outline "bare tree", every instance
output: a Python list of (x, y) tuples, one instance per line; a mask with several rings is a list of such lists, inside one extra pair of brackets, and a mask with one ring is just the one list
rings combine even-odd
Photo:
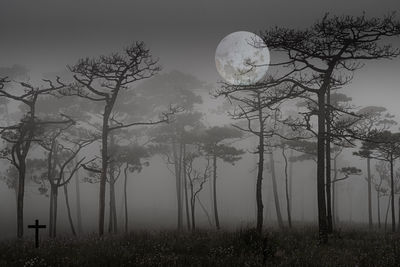
[(21, 87), (20, 90), (9, 90), (4, 87), (4, 79), (0, 86), (0, 96), (23, 104), (27, 111), (22, 117), (19, 123), (12, 125), (4, 126), (0, 126), (0, 133), (2, 138), (10, 144), (2, 151), (0, 156), (10, 162), (18, 171), (18, 184), (17, 207), (17, 238), (23, 238), (23, 216), (26, 164), (27, 157), (33, 142), (39, 141), (38, 137), (48, 125), (61, 125), (67, 123), (71, 123), (72, 119), (62, 114), (61, 118), (53, 120), (43, 120), (37, 117), (36, 110), (37, 100), (42, 96), (54, 94), (65, 86), (58, 77), (56, 83), (49, 80), (42, 80), (46, 83), (46, 87), (36, 87), (30, 84), (24, 82), (20, 82)]
[(167, 114), (155, 121), (139, 122), (132, 122), (124, 123), (112, 117), (112, 113), (118, 96), (122, 90), (127, 90), (131, 84), (141, 80), (149, 78), (156, 74), (160, 69), (156, 60), (150, 55), (150, 50), (146, 48), (143, 42), (137, 42), (124, 49), (123, 53), (114, 53), (109, 56), (102, 56), (92, 59), (87, 58), (79, 60), (77, 64), (68, 68), (72, 71), (75, 83), (63, 92), (66, 95), (74, 95), (85, 98), (91, 101), (103, 103), (102, 125), (101, 154), (100, 184), (99, 199), (99, 214), (98, 227), (99, 235), (103, 235), (104, 231), (105, 199), (105, 193), (109, 160), (108, 146), (110, 133), (115, 130), (140, 125), (153, 125), (159, 123), (168, 121)]
[(361, 67), (360, 60), (375, 60), (385, 58), (393, 58), (399, 56), (399, 50), (393, 49), (390, 45), (382, 44), (382, 40), (386, 37), (396, 36), (400, 35), (400, 23), (394, 19), (394, 15), (387, 16), (382, 19), (376, 18), (369, 19), (364, 15), (359, 17), (345, 16), (334, 16), (329, 18), (327, 14), (323, 19), (317, 22), (307, 30), (295, 30), (284, 28), (276, 28), (262, 33), (263, 40), (271, 50), (284, 53), (287, 59), (271, 65), (280, 66), (289, 71), (282, 70), (278, 83), (290, 82), (309, 93), (316, 94), (318, 99), (318, 135), (317, 191), (318, 195), (318, 217), (321, 243), (326, 243), (328, 230), (326, 205), (325, 182), (326, 106), (325, 97), (329, 88), (335, 88), (347, 84), (353, 72)]

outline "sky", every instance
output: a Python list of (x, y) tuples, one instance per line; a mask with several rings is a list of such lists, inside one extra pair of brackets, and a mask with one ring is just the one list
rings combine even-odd
[[(39, 78), (45, 73), (66, 71), (66, 65), (73, 65), (79, 58), (96, 56), (118, 51), (135, 41), (144, 41), (155, 56), (159, 58), (164, 71), (180, 70), (196, 76), (201, 80), (214, 84), (221, 79), (216, 70), (214, 58), (216, 49), (220, 41), (227, 35), (236, 31), (243, 31), (257, 32), (277, 26), (285, 26), (295, 28), (305, 28), (327, 13), (334, 15), (361, 15), (364, 11), (367, 16), (382, 16), (394, 11), (400, 11), (400, 2), (395, 0), (382, 0), (378, 1), (368, 0), (357, 1), (341, 0), (334, 1), (326, 0), (307, 0), (301, 1), (279, 0), (247, 0), (214, 1), (208, 0), (198, 1), (176, 0), (163, 1), (149, 0), (117, 0), (113, 1), (97, 0), (73, 1), (57, 0), (37, 0), (33, 1), (9, 0), (0, 0), (0, 67), (6, 67), (15, 64), (20, 64), (30, 68), (32, 76)], [(400, 60), (368, 63), (363, 71), (356, 75), (352, 87), (347, 93), (353, 97), (358, 105), (380, 104), (396, 109), (397, 103), (396, 98), (400, 97), (398, 67)], [(400, 115), (400, 110), (392, 112)], [(376, 98), (382, 99), (377, 104)]]
[[(400, 12), (400, 2), (396, 0), (381, 0), (377, 1), (367, 0), (306, 0), (302, 1), (284, 0), (231, 0), (227, 1), (215, 0), (129, 0), (79, 0), (37, 0), (33, 1), (9, 0), (0, 0), (0, 67), (8, 67), (18, 63), (31, 70), (32, 75), (37, 77), (50, 72), (64, 72), (68, 64), (73, 64), (80, 58), (112, 53), (119, 50), (135, 41), (144, 41), (154, 56), (159, 57), (163, 71), (179, 70), (193, 75), (210, 84), (214, 84), (220, 80), (215, 66), (214, 55), (219, 42), (227, 35), (236, 31), (245, 31), (256, 32), (278, 26), (285, 26), (293, 28), (305, 28), (328, 12), (333, 15), (362, 15), (363, 11), (368, 16), (382, 16), (394, 11)], [(351, 85), (344, 90), (352, 97), (356, 105), (384, 105), (393, 113), (400, 116), (400, 77), (399, 72), (400, 59), (390, 61), (368, 62), (364, 68), (356, 74)], [(232, 197), (229, 202), (239, 205), (242, 200)], [(247, 167), (242, 169), (243, 175), (248, 171)], [(236, 196), (228, 191), (226, 195)], [(247, 216), (252, 216), (252, 210)]]

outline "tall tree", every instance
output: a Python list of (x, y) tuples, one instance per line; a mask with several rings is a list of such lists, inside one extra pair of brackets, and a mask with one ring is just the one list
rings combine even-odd
[[(262, 184), (264, 168), (264, 159), (266, 138), (273, 136), (274, 130), (273, 125), (276, 120), (276, 116), (279, 111), (279, 103), (283, 100), (293, 98), (298, 94), (292, 94), (294, 87), (288, 87), (284, 85), (278, 86), (272, 86), (264, 85), (260, 87), (256, 86), (248, 86), (224, 84), (221, 89), (217, 90), (216, 96), (225, 96), (235, 104), (235, 110), (231, 113), (232, 119), (245, 121), (244, 125), (232, 125), (236, 128), (257, 138), (258, 140), (258, 145), (256, 153), (258, 156), (257, 179), (256, 186), (256, 200), (257, 206), (256, 227), (257, 231), (261, 234), (263, 225), (263, 211), (262, 188)], [(267, 80), (272, 83), (273, 78), (268, 77)], [(269, 120), (273, 122), (268, 125)]]
[[(345, 16), (331, 16), (325, 15), (322, 20), (318, 21), (311, 27), (305, 30), (295, 30), (278, 27), (261, 33), (264, 42), (272, 51), (281, 52), (287, 56), (280, 62), (273, 62), (273, 66), (282, 66), (289, 71), (281, 70), (282, 78), (277, 83), (290, 82), (298, 86), (300, 90), (317, 95), (318, 111), (317, 115), (318, 119), (318, 156), (317, 171), (318, 217), (321, 243), (326, 243), (328, 239), (327, 214), (326, 206), (325, 179), (326, 101), (325, 97), (329, 88), (334, 88), (345, 85), (349, 80), (354, 71), (361, 67), (360, 60), (373, 60), (385, 58), (393, 58), (399, 55), (399, 51), (392, 48), (390, 44), (384, 44), (380, 42), (386, 37), (396, 36), (400, 35), (400, 23), (394, 19), (394, 15), (387, 16), (382, 19), (376, 18), (368, 18), (364, 15), (359, 17)], [(275, 57), (282, 59), (281, 55)]]
[(40, 139), (39, 143), (46, 153), (46, 157), (45, 159), (47, 167), (44, 173), (41, 175), (48, 184), (50, 188), (49, 233), (49, 237), (56, 237), (58, 205), (58, 194), (59, 188), (63, 188), (64, 190), (66, 200), (68, 216), (69, 221), (73, 235), (77, 235), (74, 227), (69, 205), (67, 192), (67, 185), (74, 176), (75, 172), (80, 168), (86, 157), (82, 157), (79, 161), (74, 162), (79, 152), (85, 147), (89, 145), (98, 138), (88, 131), (83, 129), (72, 129), (72, 124), (67, 124), (60, 127), (52, 127), (45, 132), (45, 136)]
[(190, 112), (188, 111), (174, 115), (173, 122), (167, 125), (162, 125), (151, 130), (149, 133), (152, 137), (152, 141), (154, 145), (152, 153), (157, 153), (162, 156), (167, 165), (172, 165), (173, 167), (171, 171), (175, 177), (177, 201), (177, 228), (179, 231), (183, 229), (183, 215), (184, 217), (183, 209), (186, 202), (184, 202), (185, 183), (184, 176), (184, 168), (185, 148), (188, 143), (188, 141), (186, 137), (189, 130), (194, 131), (201, 131), (204, 127), (201, 121), (203, 114), (196, 112)]
[(223, 126), (223, 127), (216, 126), (210, 128), (205, 131), (202, 140), (203, 144), (203, 148), (208, 155), (212, 158), (213, 180), (212, 186), (213, 198), (213, 203), (214, 217), (217, 230), (221, 229), (220, 228), (220, 224), (218, 211), (217, 190), (217, 160), (221, 159), (226, 162), (233, 164), (237, 161), (241, 159), (241, 155), (245, 152), (226, 143), (227, 139), (228, 140), (234, 139), (242, 137), (242, 132), (237, 129), (230, 127)]
[(390, 180), (390, 172), (389, 168), (388, 163), (383, 161), (379, 161), (379, 162), (375, 164), (375, 168), (377, 173), (378, 173), (378, 179), (373, 179), (372, 181), (374, 185), (374, 187), (377, 193), (377, 215), (378, 227), (380, 230), (381, 226), (381, 214), (380, 201), (381, 197), (389, 195), (388, 194), (388, 188), (382, 183), (385, 182), (389, 182)]
[(121, 91), (129, 89), (132, 84), (138, 81), (149, 78), (156, 74), (160, 69), (156, 60), (150, 55), (150, 50), (146, 48), (143, 42), (137, 42), (125, 48), (122, 53), (115, 53), (108, 56), (102, 56), (92, 59), (87, 58), (79, 60), (77, 64), (68, 68), (72, 71), (75, 83), (66, 90), (63, 94), (70, 95), (76, 95), (87, 99), (91, 101), (103, 103), (103, 109), (101, 127), (102, 138), (101, 145), (101, 169), (99, 197), (99, 214), (98, 227), (99, 235), (103, 235), (104, 231), (105, 201), (106, 183), (109, 164), (109, 159), (108, 146), (110, 134), (115, 130), (129, 127), (137, 125), (147, 125), (165, 122), (169, 119), (163, 117), (156, 121), (140, 122), (130, 122), (124, 123), (112, 117), (112, 113), (119, 94)]
[(49, 80), (44, 80), (46, 86), (40, 87), (36, 87), (31, 84), (20, 82), (21, 88), (11, 90), (2, 86), (0, 88), (0, 96), (16, 102), (21, 103), (23, 108), (26, 112), (22, 117), (18, 123), (6, 126), (0, 126), (0, 131), (1, 137), (10, 144), (1, 152), (0, 156), (10, 162), (18, 171), (18, 185), (17, 208), (17, 237), (22, 239), (24, 226), (23, 221), (24, 196), (25, 188), (26, 164), (27, 156), (31, 149), (33, 142), (38, 141), (38, 136), (42, 134), (46, 126), (53, 125), (57, 125), (71, 122), (71, 119), (62, 114), (61, 117), (54, 120), (44, 120), (37, 117), (36, 109), (38, 98), (55, 93), (66, 86), (58, 78), (56, 83)]
[(366, 149), (362, 147), (361, 150), (370, 150), (374, 151), (368, 156), (379, 160), (383, 160), (388, 162), (390, 167), (390, 189), (392, 226), (392, 232), (396, 232), (395, 213), (395, 209), (394, 196), (396, 189), (394, 179), (395, 175), (394, 172), (394, 168), (395, 160), (400, 157), (400, 133), (393, 133), (389, 131), (385, 131), (381, 132), (377, 132), (372, 134), (375, 143), (363, 143), (363, 147), (368, 146), (373, 149)]
[[(370, 134), (374, 131), (382, 131), (390, 129), (390, 127), (397, 124), (393, 119), (394, 116), (387, 112), (386, 108), (382, 107), (374, 106), (368, 106), (361, 109), (357, 112), (362, 118), (358, 123), (357, 127), (366, 135)], [(366, 158), (367, 168), (367, 174), (368, 196), (368, 215), (369, 229), (371, 230), (373, 226), (372, 213), (372, 186), (371, 163), (371, 146), (368, 146), (368, 140), (365, 140), (361, 150), (354, 152), (354, 154), (362, 158)]]

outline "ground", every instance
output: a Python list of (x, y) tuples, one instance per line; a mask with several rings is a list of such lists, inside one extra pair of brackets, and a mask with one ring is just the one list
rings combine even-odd
[(127, 235), (116, 235), (100, 238), (93, 234), (82, 238), (61, 237), (54, 240), (42, 240), (39, 249), (35, 249), (33, 240), (17, 241), (8, 241), (0, 243), (0, 266), (320, 266), (400, 266), (400, 234), (386, 234), (382, 232), (370, 232), (363, 230), (344, 230), (331, 235), (328, 245), (318, 245), (318, 234), (315, 228), (304, 228), (287, 231), (267, 230), (261, 238), (254, 230), (246, 229), (231, 232), (201, 231), (193, 233), (180, 233), (172, 231), (156, 232), (133, 232)]

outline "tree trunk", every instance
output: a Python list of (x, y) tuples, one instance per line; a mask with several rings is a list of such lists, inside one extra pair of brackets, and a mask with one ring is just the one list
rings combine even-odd
[(172, 145), (174, 162), (175, 171), (176, 183), (177, 204), (177, 227), (178, 231), (182, 231), (182, 214), (181, 187), (181, 183), (180, 158), (177, 153), (176, 146), (176, 142), (174, 141)]
[[(75, 174), (76, 196), (76, 203), (77, 221), (77, 229), (79, 234), (81, 234), (83, 232), (82, 227), (82, 222), (81, 209), (80, 190), (80, 186), (79, 175), (78, 171), (80, 170), (76, 170)], [(78, 161), (76, 158), (75, 163)]]
[(285, 187), (286, 197), (287, 209), (288, 223), (290, 229), (292, 227), (290, 205), (289, 189), (288, 172), (288, 161), (287, 157), (285, 153), (285, 149), (286, 148), (282, 147), (282, 154), (285, 162), (284, 166), (285, 180)]
[(389, 211), (391, 200), (391, 194), (389, 197), (386, 213), (385, 220), (385, 226), (384, 228), (386, 233), (387, 228), (387, 224)]
[(76, 236), (76, 233), (72, 218), (71, 213), (70, 205), (69, 203), (69, 199), (67, 185), (66, 183), (63, 187), (64, 191), (65, 200), (66, 204), (68, 218), (71, 229), (73, 235)]
[(396, 231), (400, 232), (400, 197), (399, 195), (398, 204), (398, 230)]
[(58, 199), (58, 189), (57, 185), (51, 185), (50, 198), (50, 216), (49, 231), (49, 235), (51, 238), (55, 238), (56, 236), (57, 221)]
[(19, 172), (18, 181), (18, 185), (17, 206), (17, 236), (20, 240), (23, 237), (24, 231), (23, 210), (24, 208), (24, 198), (25, 178), (25, 174), (26, 170), (25, 159), (20, 161), (19, 162), (19, 166), (18, 170)]
[(209, 224), (211, 228), (212, 225), (212, 222), (211, 217), (206, 208), (201, 201), (199, 197), (200, 196), (196, 196), (199, 204), (206, 216)]
[(317, 190), (318, 216), (319, 234), (320, 242), (324, 244), (328, 242), (327, 229), (326, 203), (325, 194), (325, 173), (324, 175), (325, 169), (325, 91), (321, 88), (318, 94), (318, 127), (317, 162)]
[(257, 94), (258, 106), (258, 110), (259, 134), (258, 153), (259, 157), (258, 164), (258, 170), (256, 184), (256, 196), (257, 212), (257, 216), (256, 229), (259, 234), (262, 234), (263, 222), (263, 209), (262, 188), (263, 173), (264, 165), (264, 151), (265, 153), (264, 144), (264, 120), (262, 112), (260, 93)]
[(54, 218), (53, 213), (54, 215), (54, 187), (51, 183), (50, 188), (50, 194), (49, 199), (50, 203), (49, 208), (49, 231), (48, 233), (50, 238), (54, 237), (53, 236), (53, 232)]
[(337, 177), (336, 172), (336, 158), (334, 158), (334, 175), (332, 185), (332, 229), (335, 229), (336, 227), (336, 223), (337, 223), (336, 219), (337, 215), (336, 210), (336, 199), (337, 201), (336, 194), (336, 181)]
[(371, 174), (370, 162), (370, 158), (367, 158), (367, 173), (368, 191), (368, 214), (369, 230), (372, 230), (373, 226), (372, 215), (372, 199)]
[(115, 182), (114, 175), (112, 174), (110, 174), (110, 214), (109, 223), (110, 221), (109, 228), (109, 233), (117, 233), (117, 223), (116, 213), (116, 209), (115, 186)]
[(378, 190), (377, 195), (377, 211), (378, 215), (377, 213), (378, 217), (378, 228), (381, 229), (381, 223), (380, 208), (380, 194)]
[[(292, 211), (293, 193), (293, 163), (290, 159), (289, 161), (289, 200), (290, 212), (292, 215)], [(293, 157), (293, 151), (291, 148), (290, 153), (290, 157), (289, 159)]]
[(191, 225), (192, 231), (195, 231), (196, 227), (195, 218), (195, 198), (193, 190), (193, 188), (191, 188), (191, 196), (190, 201), (191, 199), (190, 203), (191, 209)]
[(128, 233), (128, 209), (127, 192), (127, 177), (128, 179), (127, 172), (130, 164), (126, 163), (126, 167), (124, 169), (124, 203), (125, 221), (125, 233)]
[(390, 158), (390, 165), (391, 183), (391, 206), (392, 224), (392, 232), (395, 232), (396, 230), (395, 216), (394, 193), (395, 188), (394, 187), (394, 169), (393, 171), (394, 165), (393, 167), (394, 163), (393, 156), (391, 153)]
[(283, 230), (284, 226), (281, 213), (279, 200), (279, 196), (277, 188), (276, 176), (275, 171), (275, 164), (274, 160), (273, 151), (271, 151), (270, 156), (270, 162), (271, 174), (273, 190), (275, 206), (277, 217), (279, 227)]
[(217, 231), (218, 230), (220, 229), (219, 217), (218, 216), (217, 197), (217, 189), (216, 185), (217, 175), (217, 157), (215, 152), (214, 150), (213, 159), (213, 199), (214, 213), (214, 217)]
[(185, 201), (186, 219), (188, 231), (190, 231), (191, 226), (190, 225), (190, 219), (188, 197), (187, 187), (187, 183), (186, 164), (186, 158), (185, 160), (186, 154), (186, 145), (184, 144), (182, 144), (183, 149), (182, 150), (183, 155), (182, 157), (183, 173), (184, 187)]
[[(326, 109), (326, 137), (325, 141), (326, 149), (326, 183), (326, 200), (327, 222), (327, 230), (328, 234), (333, 232), (332, 211), (332, 206), (331, 199), (332, 201), (331, 192), (331, 156), (330, 135), (331, 131), (330, 126), (330, 107), (327, 108), (329, 109)], [(330, 104), (330, 89), (328, 86), (327, 93), (327, 103), (328, 107)]]
[(398, 230), (396, 231), (400, 232), (400, 197), (399, 195), (398, 204)]
[(108, 122), (111, 111), (111, 107), (110, 109), (107, 104), (104, 110), (103, 120), (102, 135), (102, 145), (101, 150), (102, 166), (100, 179), (99, 200), (99, 217), (98, 228), (99, 234), (101, 237), (104, 233), (105, 206), (106, 183), (107, 179), (108, 157)]

